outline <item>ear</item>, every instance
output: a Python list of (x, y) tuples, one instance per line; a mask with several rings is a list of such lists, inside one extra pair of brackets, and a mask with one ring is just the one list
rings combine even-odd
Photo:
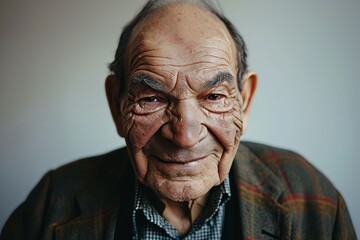
[(246, 130), (247, 126), (247, 122), (249, 115), (249, 113), (254, 94), (256, 90), (257, 84), (257, 76), (255, 72), (249, 71), (245, 73), (241, 83), (242, 87), (241, 94), (243, 102), (242, 108), (244, 131)]
[(105, 88), (108, 102), (112, 117), (117, 129), (118, 134), (122, 137), (124, 137), (123, 128), (122, 116), (120, 107), (119, 84), (117, 80), (114, 75), (109, 75), (106, 79), (105, 84)]

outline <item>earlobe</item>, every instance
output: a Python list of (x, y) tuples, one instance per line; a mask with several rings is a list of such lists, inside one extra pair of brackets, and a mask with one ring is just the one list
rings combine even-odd
[(119, 91), (118, 82), (115, 76), (114, 75), (110, 75), (106, 78), (105, 85), (105, 89), (108, 102), (112, 117), (117, 129), (118, 134), (122, 137), (124, 137), (123, 131), (123, 127), (121, 114), (120, 103)]
[(255, 93), (257, 85), (257, 76), (255, 72), (249, 71), (247, 72), (246, 72), (241, 82), (242, 86), (241, 96), (243, 101), (242, 102), (242, 108), (243, 120), (244, 130), (245, 130), (247, 126), (247, 122), (251, 105), (252, 103), (253, 97)]

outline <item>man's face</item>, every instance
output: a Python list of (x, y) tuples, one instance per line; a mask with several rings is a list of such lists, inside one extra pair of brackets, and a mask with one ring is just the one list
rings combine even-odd
[(235, 46), (225, 26), (210, 13), (189, 4), (171, 4), (149, 16), (133, 30), (127, 54), (127, 82), (126, 93), (121, 97), (120, 120), (118, 124), (121, 133), (125, 138), (133, 166), (138, 179), (153, 190), (159, 197), (176, 201), (188, 201), (205, 195), (212, 187), (221, 183), (227, 176), (238, 146), (243, 126), (241, 112), (242, 101), (236, 81), (237, 70)]

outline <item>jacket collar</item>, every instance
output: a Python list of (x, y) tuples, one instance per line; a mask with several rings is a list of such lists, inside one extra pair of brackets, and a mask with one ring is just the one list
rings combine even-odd
[(279, 203), (279, 198), (285, 190), (283, 183), (263, 162), (258, 156), (245, 145), (241, 144), (236, 155), (233, 166), (239, 195), (240, 215), (240, 220), (244, 239), (264, 239), (281, 239), (289, 237), (291, 221), (292, 217), (284, 206)]
[(256, 192), (272, 200), (273, 202), (277, 202), (281, 194), (285, 189), (283, 183), (250, 149), (245, 145), (241, 144), (235, 157), (234, 164), (236, 174), (237, 173), (236, 177), (240, 182), (240, 186)]

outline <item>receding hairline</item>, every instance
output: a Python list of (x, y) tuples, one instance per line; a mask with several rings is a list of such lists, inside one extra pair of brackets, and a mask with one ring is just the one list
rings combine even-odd
[(115, 76), (118, 81), (119, 94), (125, 93), (126, 85), (126, 66), (125, 68), (126, 51), (131, 43), (129, 40), (135, 27), (139, 25), (156, 11), (172, 3), (186, 3), (191, 4), (215, 17), (215, 21), (224, 25), (231, 37), (231, 41), (235, 43), (236, 53), (236, 62), (238, 71), (237, 74), (237, 79), (240, 92), (241, 90), (241, 81), (244, 74), (247, 70), (248, 65), (247, 62), (247, 51), (245, 41), (239, 32), (229, 19), (224, 15), (219, 5), (219, 3), (212, 0), (148, 0), (147, 2), (134, 18), (126, 24), (121, 33), (114, 59), (109, 65), (109, 70)]
[(224, 23), (212, 12), (211, 5), (205, 5), (204, 1), (182, 0), (165, 0), (161, 1), (157, 1), (147, 13), (140, 21), (138, 21), (133, 30), (135, 30), (135, 29), (143, 24), (147, 25), (151, 25), (151, 23), (149, 23), (145, 24), (147, 19), (148, 20), (155, 15), (160, 13), (161, 15), (161, 12), (166, 12), (166, 10), (172, 6), (177, 5), (191, 5), (195, 7), (199, 10), (205, 13), (208, 13), (213, 19), (214, 20), (219, 23), (226, 29), (226, 27)]
[[(237, 49), (236, 44), (230, 32), (224, 22), (216, 15), (209, 9), (204, 6), (194, 2), (190, 0), (186, 1), (182, 0), (171, 0), (169, 1), (163, 1), (162, 0), (163, 4), (157, 4), (155, 8), (154, 8), (134, 26), (129, 37), (129, 40), (126, 45), (125, 55), (127, 60), (125, 63), (125, 70), (127, 78), (130, 70), (129, 61), (130, 57), (129, 55), (133, 46), (136, 45), (135, 48), (138, 46), (137, 42), (144, 41), (146, 38), (147, 31), (151, 32), (157, 24), (162, 24), (160, 19), (166, 15), (168, 11), (172, 11), (173, 5), (179, 6), (185, 6), (183, 5), (191, 6), (191, 10), (193, 6), (198, 10), (200, 14), (204, 14), (202, 17), (203, 19), (210, 18), (210, 21), (216, 22), (223, 29), (215, 34), (222, 34), (228, 45), (231, 52), (235, 54), (233, 56), (237, 62), (236, 53), (237, 55)], [(189, 8), (183, 10), (188, 12)], [(213, 36), (210, 35), (210, 37), (216, 36), (213, 33)], [(207, 24), (211, 24), (211, 22), (207, 22)], [(237, 69), (237, 64), (235, 64)], [(159, 13), (160, 17), (158, 18)], [(155, 20), (153, 19), (155, 16)], [(159, 19), (159, 21), (156, 20)]]
[[(127, 43), (126, 47), (126, 51), (129, 51), (129, 46), (133, 44), (133, 41), (138, 34), (140, 33), (143, 37), (149, 30), (153, 30), (153, 26), (162, 21), (156, 19), (160, 19), (168, 14), (168, 9), (172, 10), (173, 5), (180, 6), (188, 5), (186, 6), (192, 6), (198, 10), (200, 14), (205, 14), (201, 17), (209, 17), (213, 21), (217, 23), (224, 31), (230, 41), (229, 43), (234, 47), (236, 52), (236, 45), (232, 36), (224, 22), (209, 8), (203, 5), (203, 1), (181, 0), (164, 0), (159, 3), (155, 4), (153, 8), (141, 19), (136, 24), (132, 30)], [(184, 11), (189, 11), (189, 9), (185, 9)]]

